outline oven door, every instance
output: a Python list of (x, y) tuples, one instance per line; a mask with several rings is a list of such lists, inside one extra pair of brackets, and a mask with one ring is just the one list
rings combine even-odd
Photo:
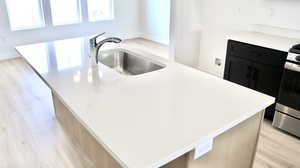
[(293, 109), (297, 111), (300, 111), (300, 66), (296, 64), (287, 62), (285, 66), (285, 68), (282, 79), (281, 87), (279, 93), (278, 99), (278, 103), (284, 106), (286, 106)]
[(273, 126), (283, 130), (287, 132), (296, 136), (300, 137), (300, 66), (296, 64), (291, 63), (287, 62), (289, 63), (286, 63), (285, 68), (282, 79), (281, 86), (279, 93), (278, 100), (276, 106), (276, 110), (273, 122)]

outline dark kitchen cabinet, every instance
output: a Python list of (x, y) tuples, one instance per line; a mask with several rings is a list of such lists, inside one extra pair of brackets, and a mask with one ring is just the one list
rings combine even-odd
[(236, 57), (229, 57), (226, 63), (226, 67), (225, 78), (226, 79), (233, 82), (246, 87), (249, 87), (252, 63), (250, 61)]
[(276, 97), (278, 96), (278, 94), (280, 87), (281, 79), (283, 71), (283, 69), (275, 67), (264, 65), (266, 64), (261, 64), (255, 63), (253, 66), (252, 85), (249, 87), (260, 92)]
[[(284, 68), (284, 64), (288, 53), (284, 52), (253, 45), (240, 42), (230, 40), (228, 41), (227, 52), (224, 79), (255, 90), (274, 97), (276, 98), (278, 95), (279, 89)], [(265, 118), (272, 120), (275, 112), (275, 104), (274, 104), (266, 109)]]

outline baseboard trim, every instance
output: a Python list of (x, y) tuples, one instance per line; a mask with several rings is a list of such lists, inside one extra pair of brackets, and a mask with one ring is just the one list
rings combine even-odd
[(159, 43), (166, 45), (169, 45), (169, 41), (165, 40), (162, 39), (157, 37), (157, 36), (146, 34), (143, 33), (139, 36), (142, 38), (153, 41)]
[(0, 61), (4, 61), (12, 59), (18, 58), (22, 57), (16, 52), (12, 53), (13, 52), (0, 52)]

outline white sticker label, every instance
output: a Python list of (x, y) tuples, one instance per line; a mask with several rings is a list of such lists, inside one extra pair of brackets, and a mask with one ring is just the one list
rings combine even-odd
[(197, 146), (194, 151), (194, 160), (198, 159), (199, 158), (212, 150), (213, 144), (213, 139), (210, 139), (206, 141)]

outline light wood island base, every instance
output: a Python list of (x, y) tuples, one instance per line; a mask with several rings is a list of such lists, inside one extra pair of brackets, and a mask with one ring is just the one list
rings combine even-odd
[(110, 155), (97, 141), (93, 135), (89, 133), (89, 132), (74, 116), (68, 109), (59, 99), (52, 91), (53, 102), (54, 104), (55, 113), (58, 120), (65, 132), (69, 137), (73, 144), (79, 151), (84, 153), (93, 163), (95, 165), (92, 167), (107, 168), (121, 168), (121, 167)]
[[(263, 119), (264, 112), (261, 112), (222, 134), (214, 138), (213, 150), (195, 161), (193, 158), (193, 151), (186, 154), (167, 164), (162, 168), (251, 168), (254, 160), (260, 130)], [(57, 96), (53, 92), (52, 95), (56, 116), (63, 128), (70, 138), (73, 144), (82, 152), (86, 154), (89, 159), (93, 161), (95, 167), (108, 168), (121, 168), (122, 166), (118, 164), (106, 150), (99, 144), (95, 138), (73, 115)]]

